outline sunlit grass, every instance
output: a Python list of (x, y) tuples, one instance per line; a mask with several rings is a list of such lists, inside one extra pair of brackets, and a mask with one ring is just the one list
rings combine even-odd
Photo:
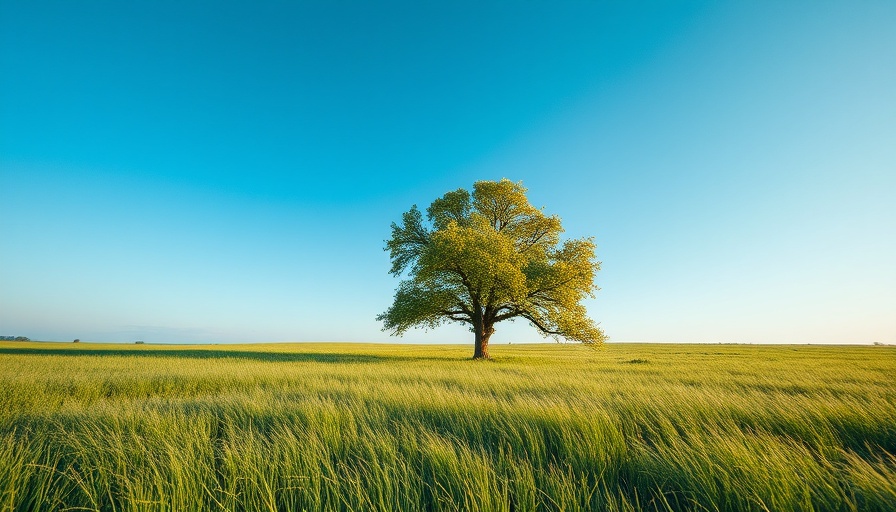
[(493, 362), (470, 362), (471, 347), (326, 344), (183, 346), (10, 343), (0, 345), (0, 510), (74, 509), (87, 510), (581, 510), (893, 510), (896, 503), (896, 348), (886, 347), (679, 345), (609, 345), (597, 350), (575, 345), (492, 346)]

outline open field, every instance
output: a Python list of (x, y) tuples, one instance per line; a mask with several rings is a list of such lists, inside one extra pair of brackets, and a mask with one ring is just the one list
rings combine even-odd
[(896, 347), (866, 347), (686, 345), (609, 345), (597, 350), (575, 345), (492, 346), (493, 361), (469, 361), (472, 347), (322, 344), (216, 346), (95, 345), (6, 342), (0, 346), (0, 510), (437, 510), (896, 510)]

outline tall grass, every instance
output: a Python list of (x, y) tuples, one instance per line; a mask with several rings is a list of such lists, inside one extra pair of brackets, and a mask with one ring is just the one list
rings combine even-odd
[(573, 345), (494, 346), (490, 363), (468, 361), (469, 346), (326, 345), (144, 346), (2, 343), (0, 351), (0, 510), (307, 510), (311, 511), (474, 510), (491, 511), (568, 510), (896, 510), (896, 350), (890, 347), (666, 345), (608, 345), (600, 351)]

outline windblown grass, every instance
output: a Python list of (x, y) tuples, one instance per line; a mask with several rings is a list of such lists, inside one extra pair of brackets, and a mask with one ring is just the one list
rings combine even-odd
[(548, 510), (896, 510), (896, 348), (885, 347), (662, 345), (609, 345), (598, 351), (575, 345), (492, 346), (492, 362), (468, 361), (470, 347), (320, 344), (217, 346), (185, 346), (1, 343), (0, 352), (0, 510), (444, 510), (520, 511)]

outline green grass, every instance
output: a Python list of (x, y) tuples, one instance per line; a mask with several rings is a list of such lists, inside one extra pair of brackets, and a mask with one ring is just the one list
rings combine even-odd
[(608, 345), (598, 351), (576, 345), (492, 346), (493, 362), (470, 361), (471, 347), (319, 344), (214, 346), (93, 345), (0, 342), (0, 510), (485, 510), (896, 510), (896, 349), (889, 347), (678, 345)]

